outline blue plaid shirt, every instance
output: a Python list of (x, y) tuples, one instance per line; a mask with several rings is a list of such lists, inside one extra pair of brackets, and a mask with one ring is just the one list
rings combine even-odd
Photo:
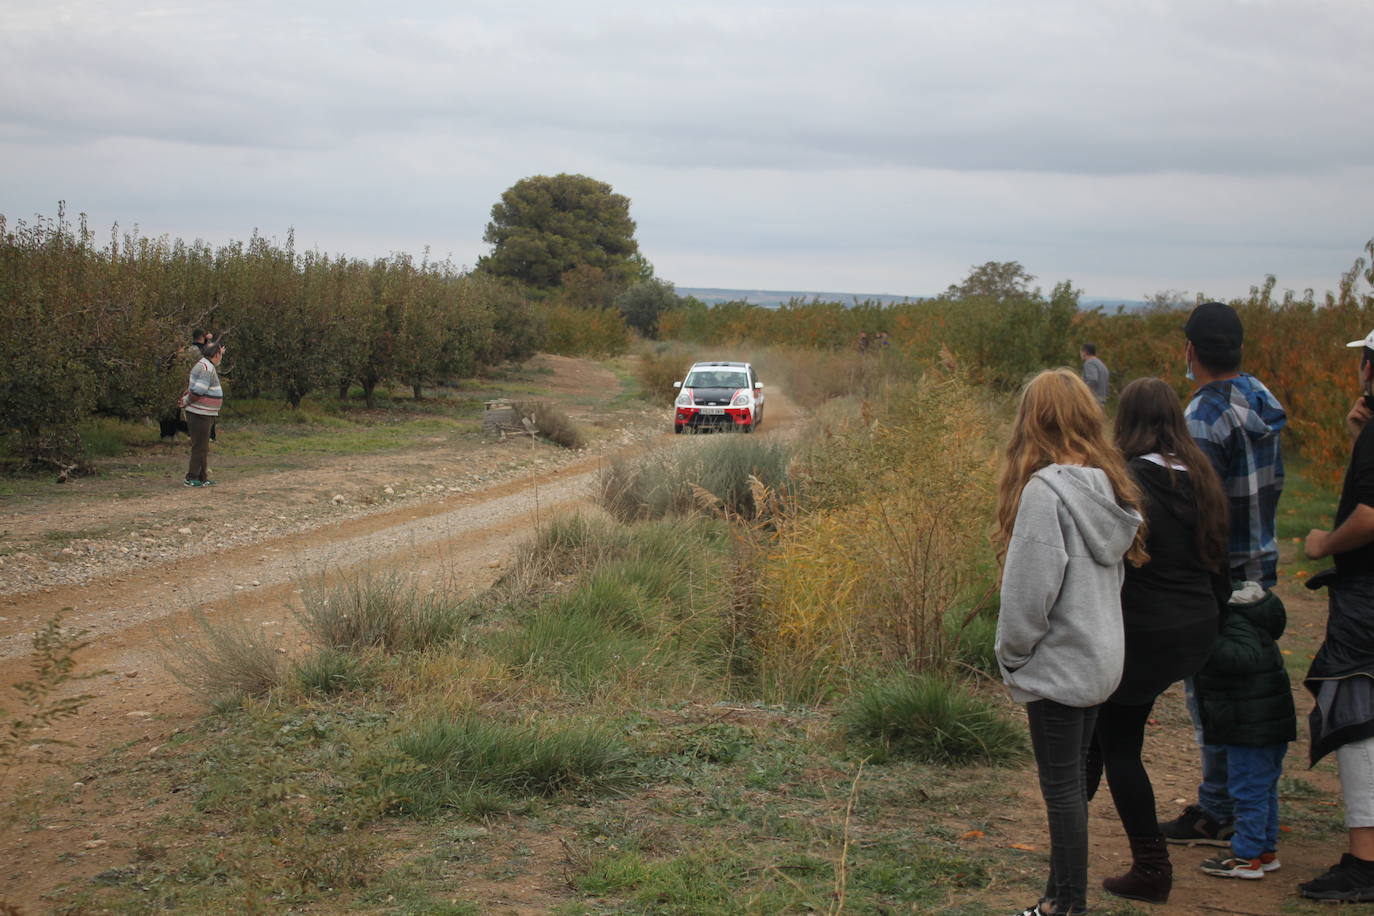
[(1284, 480), (1279, 434), (1286, 424), (1286, 412), (1274, 396), (1259, 380), (1243, 372), (1234, 378), (1211, 382), (1199, 389), (1184, 411), (1190, 434), (1214, 466), (1228, 495), (1230, 518), (1228, 545), (1232, 579), (1258, 582), (1268, 589), (1276, 585), (1278, 552), (1275, 531), (1276, 511)]

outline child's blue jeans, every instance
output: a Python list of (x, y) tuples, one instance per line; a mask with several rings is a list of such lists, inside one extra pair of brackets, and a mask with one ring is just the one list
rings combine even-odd
[(1278, 781), (1282, 771), (1282, 762), (1289, 746), (1285, 744), (1260, 747), (1224, 745), (1228, 768), (1228, 791), (1234, 802), (1235, 832), (1231, 840), (1233, 856), (1245, 859), (1258, 858), (1262, 853), (1276, 851), (1279, 821), (1278, 816)]

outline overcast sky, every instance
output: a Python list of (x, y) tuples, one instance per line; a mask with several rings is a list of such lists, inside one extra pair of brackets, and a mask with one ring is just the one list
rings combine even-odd
[(1137, 298), (1164, 288), (1238, 296), (1273, 272), (1281, 287), (1331, 289), (1374, 232), (1374, 95), (1369, 94), (1374, 27), (1368, 0), (1249, 2), (1209, 0), (1078, 0), (759, 4), (710, 0), (656, 7), (640, 2), (169, 2), (0, 0), (0, 211), (11, 220), (53, 214), (60, 199), (104, 234), (115, 221), (144, 233), (218, 242), (295, 229), (298, 246), (363, 257), (425, 248), (468, 265), (488, 249), (481, 239), (492, 205), (510, 184), (532, 174), (587, 173), (630, 197), (640, 246), (662, 277), (682, 285), (933, 295), (986, 260), (1018, 260), (1046, 286), (1069, 277), (1090, 296)]

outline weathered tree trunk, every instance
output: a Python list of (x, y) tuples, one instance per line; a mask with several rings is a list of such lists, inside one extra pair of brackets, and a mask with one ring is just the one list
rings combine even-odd
[(377, 384), (377, 380), (372, 378), (366, 378), (362, 380), (365, 403), (368, 409), (374, 409), (376, 406), (375, 391)]
[(413, 383), (412, 386), (414, 399), (418, 401), (423, 399), (422, 386), (420, 383)]
[(351, 385), (351, 379), (340, 379), (338, 386), (338, 398), (341, 400), (346, 400), (348, 396)]

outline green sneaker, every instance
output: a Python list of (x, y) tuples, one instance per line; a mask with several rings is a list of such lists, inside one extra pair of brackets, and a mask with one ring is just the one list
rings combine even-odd
[(183, 482), (184, 486), (189, 487), (198, 487), (202, 486), (201, 481), (193, 479), (185, 479)]
[(215, 486), (216, 482), (213, 480), (204, 480), (198, 485), (205, 487)]

